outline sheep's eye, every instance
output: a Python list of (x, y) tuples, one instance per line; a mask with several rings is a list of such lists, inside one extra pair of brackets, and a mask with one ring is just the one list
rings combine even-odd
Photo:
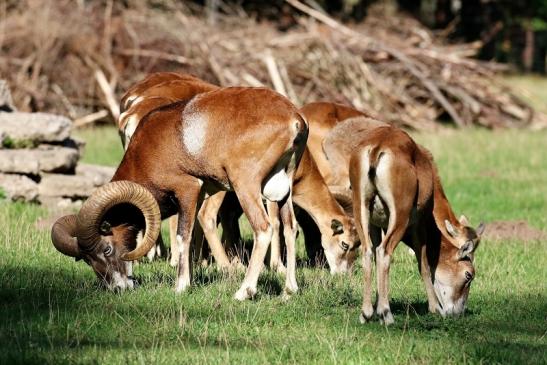
[(112, 254), (113, 250), (112, 246), (109, 245), (104, 248), (103, 252), (105, 256), (108, 256)]

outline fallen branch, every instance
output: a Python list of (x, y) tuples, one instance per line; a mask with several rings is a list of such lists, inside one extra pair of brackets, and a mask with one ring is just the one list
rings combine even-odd
[(437, 86), (418, 68), (412, 60), (401, 52), (382, 43), (374, 40), (347, 27), (339, 23), (335, 20), (324, 14), (304, 4), (297, 0), (285, 0), (286, 2), (305, 13), (322, 22), (332, 28), (348, 36), (366, 40), (372, 46), (382, 50), (388, 53), (402, 62), (415, 77), (419, 79), (426, 88), (430, 90), (435, 99), (442, 105), (449, 115), (453, 118), (454, 122), (460, 126), (464, 126), (465, 123), (448, 100), (444, 96)]
[[(92, 8), (68, 5), (63, 2), (48, 2), (48, 15), (45, 19), (40, 6), (28, 8), (25, 2), (15, 2), (5, 15), (11, 31), (2, 39), (6, 54), (0, 57), (0, 72), (12, 87), (13, 98), (18, 109), (70, 114), (74, 116), (90, 114), (89, 118), (104, 108), (114, 118), (118, 115), (117, 104), (122, 93), (150, 72), (165, 70), (191, 73), (208, 81), (226, 86), (245, 85), (271, 87), (287, 95), (296, 104), (325, 100), (348, 104), (400, 126), (429, 130), (437, 128), (439, 119), (448, 114), (457, 125), (480, 125), (488, 128), (523, 127), (531, 125), (538, 116), (529, 105), (516, 96), (513, 87), (504, 87), (497, 78), (504, 66), (472, 59), (481, 43), (452, 44), (437, 32), (432, 32), (408, 15), (387, 13), (380, 1), (370, 6), (367, 18), (354, 29), (340, 23), (313, 6), (309, 0), (285, 0), (305, 15), (297, 19), (297, 25), (283, 32), (279, 31), (273, 21), (258, 21), (244, 14), (219, 12), (214, 27), (207, 24), (205, 11), (195, 4), (190, 11), (186, 5), (168, 10), (136, 5), (118, 6), (114, 0), (107, 0)], [(72, 31), (43, 33), (43, 29), (67, 29)], [(97, 39), (90, 39), (88, 34), (96, 34)], [(36, 0), (40, 4), (48, 1)]]
[(115, 98), (113, 89), (107, 80), (102, 70), (98, 69), (95, 72), (95, 76), (96, 80), (99, 85), (109, 107), (111, 113), (114, 119), (117, 120), (120, 114), (120, 110), (119, 105)]
[(103, 109), (99, 111), (94, 113), (92, 113), (87, 115), (76, 119), (74, 120), (73, 125), (74, 128), (79, 128), (95, 122), (102, 119), (106, 118), (109, 114), (107, 110)]
[(266, 66), (275, 89), (277, 92), (285, 96), (288, 96), (283, 82), (274, 58), (271, 52), (272, 51), (268, 51), (263, 55), (262, 59)]

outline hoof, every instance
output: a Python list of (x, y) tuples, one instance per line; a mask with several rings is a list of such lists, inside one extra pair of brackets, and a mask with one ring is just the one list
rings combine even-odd
[(281, 295), (281, 297), (283, 301), (287, 301), (291, 299), (292, 295), (293, 294), (289, 292), (285, 289), (284, 289)]
[(290, 296), (297, 293), (298, 291), (298, 286), (294, 285), (292, 286), (289, 285), (285, 286), (283, 293), (285, 295)]
[(377, 313), (380, 319), (380, 323), (386, 325), (390, 325), (394, 323), (394, 319), (392, 314), (390, 310), (388, 309)]
[(190, 286), (190, 284), (191, 283), (182, 281), (175, 284), (175, 293), (178, 294), (182, 293), (188, 290)]
[(234, 298), (239, 301), (242, 301), (253, 298), (256, 294), (256, 289), (253, 289), (249, 287), (245, 287), (245, 288), (242, 287), (235, 293)]
[(366, 311), (362, 310), (359, 317), (359, 320), (361, 324), (365, 324), (371, 321), (373, 317), (373, 312), (371, 309), (370, 313), (365, 313), (369, 311)]

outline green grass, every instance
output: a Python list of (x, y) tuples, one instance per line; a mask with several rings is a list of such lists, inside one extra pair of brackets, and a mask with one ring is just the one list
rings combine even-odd
[[(367, 363), (513, 363), (524, 364), (547, 363), (547, 329), (546, 242), (525, 242), (514, 240), (499, 242), (484, 241), (476, 254), (477, 279), (472, 286), (467, 315), (458, 319), (445, 319), (427, 313), (426, 297), (413, 259), (404, 247), (397, 249), (392, 268), (391, 302), (396, 324), (387, 328), (375, 322), (362, 326), (357, 321), (361, 299), (361, 277), (359, 268), (350, 276), (331, 277), (324, 269), (299, 269), (297, 276), (301, 292), (286, 302), (281, 299), (282, 277), (267, 271), (261, 275), (258, 299), (244, 303), (235, 302), (232, 297), (242, 279), (242, 273), (230, 277), (211, 268), (197, 268), (191, 291), (177, 297), (173, 292), (175, 271), (164, 262), (138, 265), (135, 272), (142, 285), (134, 291), (117, 294), (99, 290), (90, 267), (57, 253), (50, 242), (49, 232), (37, 230), (32, 222), (47, 214), (42, 208), (32, 205), (0, 203), (0, 241), (4, 246), (0, 259), (0, 363), (324, 363), (358, 364)], [(456, 212), (467, 214), (472, 222), (499, 220), (524, 219), (537, 228), (547, 229), (547, 162), (545, 158), (546, 132), (511, 131), (493, 132), (473, 130), (416, 135), (417, 140), (430, 148), (436, 157), (446, 190)], [(122, 150), (110, 147), (110, 141), (119, 142), (113, 127), (80, 132), (89, 142), (84, 160), (116, 165)]]
[(514, 75), (510, 76), (505, 76), (502, 78), (503, 82), (512, 88), (516, 94), (528, 102), (539, 111), (546, 113), (547, 111), (547, 78), (535, 75)]
[(91, 163), (110, 166), (117, 166), (121, 160), (123, 153), (123, 149), (117, 129), (113, 126), (100, 126), (98, 127), (92, 127), (76, 130), (75, 136), (84, 140), (87, 142), (83, 156), (81, 160), (86, 163)]

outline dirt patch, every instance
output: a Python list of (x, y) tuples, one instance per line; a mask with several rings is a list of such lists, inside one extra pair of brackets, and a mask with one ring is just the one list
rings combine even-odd
[(532, 227), (524, 220), (520, 220), (516, 221), (498, 221), (487, 223), (485, 232), (483, 237), (489, 240), (497, 240), (516, 239), (527, 242), (536, 240), (547, 239), (547, 232)]

